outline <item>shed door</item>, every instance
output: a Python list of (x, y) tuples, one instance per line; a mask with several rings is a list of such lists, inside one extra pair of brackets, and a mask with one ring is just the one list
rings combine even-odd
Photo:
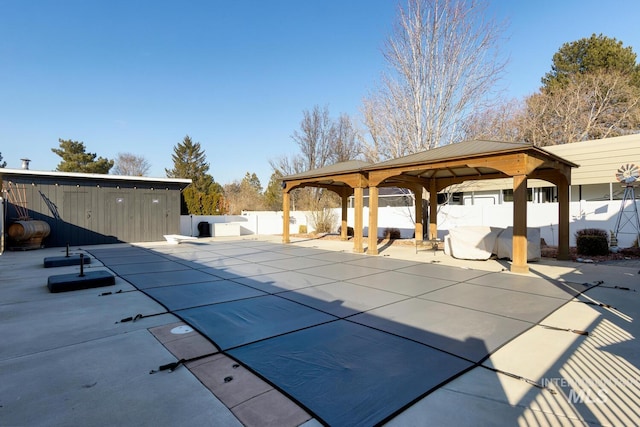
[(107, 214), (105, 220), (107, 224), (105, 228), (108, 235), (113, 237), (117, 240), (126, 242), (130, 242), (133, 236), (131, 220), (129, 211), (130, 207), (130, 200), (131, 196), (125, 193), (118, 192), (114, 192), (109, 194), (107, 206)]
[(145, 193), (143, 198), (142, 215), (141, 214), (142, 222), (141, 227), (142, 231), (142, 241), (159, 241), (163, 240), (163, 235), (168, 233), (167, 225), (168, 219), (168, 213), (166, 195), (158, 192)]
[(65, 191), (63, 198), (63, 219), (65, 222), (63, 234), (63, 240), (65, 240), (70, 244), (74, 245), (83, 244), (94, 244), (99, 242), (92, 238), (92, 218), (91, 220), (92, 213), (90, 203), (90, 196), (87, 192), (81, 191)]

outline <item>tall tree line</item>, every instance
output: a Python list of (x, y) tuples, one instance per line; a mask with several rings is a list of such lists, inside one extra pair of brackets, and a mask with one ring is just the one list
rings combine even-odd
[(602, 35), (594, 35), (563, 44), (553, 56), (551, 70), (541, 78), (541, 86), (538, 91), (520, 101), (516, 100), (505, 102), (498, 107), (481, 111), (467, 125), (468, 138), (490, 138), (511, 141), (524, 141), (540, 146), (554, 145), (633, 134), (640, 132), (640, 67), (637, 63), (637, 58), (631, 47), (625, 47), (621, 41)]

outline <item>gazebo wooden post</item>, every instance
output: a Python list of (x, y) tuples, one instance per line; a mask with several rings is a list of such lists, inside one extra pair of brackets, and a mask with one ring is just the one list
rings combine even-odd
[(513, 178), (513, 225), (512, 248), (512, 259), (511, 272), (525, 274), (529, 272), (527, 261), (527, 175), (515, 175)]
[(285, 189), (283, 192), (283, 243), (290, 243), (290, 193)]
[(428, 236), (429, 240), (433, 240), (437, 239), (438, 235), (437, 231), (437, 210), (438, 206), (437, 199), (437, 194), (436, 181), (432, 179), (429, 185), (429, 231)]
[(377, 255), (378, 253), (377, 243), (378, 231), (378, 199), (379, 191), (378, 187), (374, 186), (369, 186), (369, 219), (368, 240), (367, 255)]
[(415, 223), (414, 238), (417, 245), (422, 245), (423, 241), (423, 235), (424, 235), (422, 219), (423, 215), (422, 196), (422, 191), (423, 187), (419, 185), (415, 185), (413, 189), (414, 193), (415, 207)]
[(570, 216), (569, 212), (570, 208), (569, 193), (569, 185), (565, 178), (560, 180), (563, 183), (557, 185), (558, 193), (558, 247), (557, 260), (569, 260), (570, 258), (569, 250), (570, 230)]
[(341, 197), (341, 232), (340, 234), (341, 240), (348, 240), (348, 199), (350, 194), (347, 190), (343, 190), (340, 195)]
[(357, 185), (354, 190), (354, 196), (355, 202), (354, 211), (354, 252), (359, 253), (363, 253), (363, 187)]

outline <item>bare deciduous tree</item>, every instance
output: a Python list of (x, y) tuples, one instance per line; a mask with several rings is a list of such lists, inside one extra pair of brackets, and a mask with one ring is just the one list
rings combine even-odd
[(146, 176), (150, 168), (150, 164), (144, 157), (135, 155), (131, 153), (118, 153), (112, 173), (117, 175), (134, 176)]
[(392, 72), (383, 75), (379, 90), (364, 100), (363, 112), (371, 137), (366, 156), (370, 160), (381, 160), (405, 155), (460, 141), (463, 136), (463, 121), (477, 108), (485, 104), (504, 68), (505, 62), (499, 59), (497, 48), (502, 28), (494, 20), (485, 18), (486, 5), (483, 1), (467, 0), (409, 0), (406, 8), (400, 8), (396, 26), (384, 48), (384, 56)]
[(521, 131), (525, 140), (539, 146), (545, 146), (618, 136), (636, 132), (640, 125), (640, 88), (629, 84), (629, 77), (615, 70), (604, 69), (585, 74), (577, 74), (568, 77), (565, 86), (560, 90), (542, 91), (531, 96), (526, 100), (526, 110), (519, 118)]
[(493, 107), (481, 110), (469, 117), (464, 124), (464, 140), (470, 140), (474, 139), (481, 140), (491, 140), (513, 142), (522, 141), (523, 137), (519, 124), (524, 108), (523, 102), (515, 99), (497, 105)]
[(321, 108), (317, 105), (311, 110), (303, 110), (303, 118), (300, 124), (300, 130), (294, 131), (292, 138), (298, 146), (300, 152), (290, 157), (283, 157), (270, 161), (273, 170), (278, 171), (284, 175), (294, 174), (322, 167), (340, 162), (357, 159), (361, 152), (361, 142), (360, 133), (349, 116), (343, 112), (336, 121), (330, 117), (328, 107)]
[[(283, 157), (269, 161), (274, 171), (284, 176), (295, 174), (345, 161), (357, 159), (361, 151), (360, 133), (347, 114), (341, 114), (337, 121), (331, 118), (327, 107), (314, 106), (312, 110), (303, 110), (303, 118), (300, 124), (300, 130), (293, 133), (292, 138), (298, 145), (300, 152), (289, 157)], [(291, 193), (292, 199), (291, 204), (299, 209), (317, 209), (318, 203), (323, 204), (336, 205), (338, 198), (332, 193), (323, 196), (324, 191), (316, 188), (305, 188), (295, 190)]]
[(303, 118), (300, 124), (300, 131), (294, 131), (292, 138), (297, 144), (300, 150), (302, 159), (304, 163), (304, 170), (309, 170), (322, 167), (328, 164), (331, 157), (331, 144), (334, 139), (335, 130), (329, 115), (328, 107), (321, 108), (317, 105), (310, 111), (307, 110), (303, 111)]
[(331, 147), (330, 160), (334, 163), (349, 161), (357, 158), (361, 153), (361, 142), (360, 133), (356, 128), (349, 115), (343, 113), (333, 125), (334, 130), (333, 134), (334, 140), (330, 143)]
[(274, 172), (279, 174), (283, 176), (295, 174), (303, 172), (306, 170), (304, 165), (305, 163), (300, 154), (289, 157), (283, 156), (276, 159), (270, 159), (269, 162)]

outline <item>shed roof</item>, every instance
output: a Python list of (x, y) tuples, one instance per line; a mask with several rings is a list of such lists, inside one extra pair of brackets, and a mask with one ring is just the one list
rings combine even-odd
[(102, 174), (80, 173), (69, 172), (49, 171), (43, 171), (24, 169), (20, 169), (0, 168), (0, 177), (7, 176), (33, 177), (52, 178), (61, 178), (88, 180), (117, 181), (145, 182), (150, 183), (183, 184), (186, 186), (192, 183), (192, 179), (174, 178), (158, 178), (139, 176), (131, 176)]

